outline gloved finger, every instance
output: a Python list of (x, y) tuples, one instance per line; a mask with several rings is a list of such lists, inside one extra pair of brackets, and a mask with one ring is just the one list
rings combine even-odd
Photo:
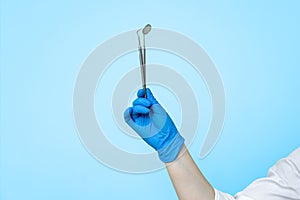
[(132, 107), (133, 111), (132, 110), (132, 115), (147, 114), (149, 114), (150, 110), (149, 108), (139, 105), (134, 106)]
[(133, 112), (133, 108), (130, 107), (128, 108), (124, 111), (124, 118), (125, 122), (129, 124), (129, 125), (133, 123), (133, 120), (131, 116)]
[[(153, 104), (158, 104), (157, 100), (156, 100), (151, 91), (149, 88), (146, 88), (147, 99)], [(137, 95), (137, 96), (141, 98), (144, 97), (144, 91), (145, 90), (142, 89), (138, 90)]]
[(140, 105), (146, 107), (150, 107), (152, 105), (150, 101), (148, 99), (142, 98), (138, 98), (133, 102), (133, 106)]

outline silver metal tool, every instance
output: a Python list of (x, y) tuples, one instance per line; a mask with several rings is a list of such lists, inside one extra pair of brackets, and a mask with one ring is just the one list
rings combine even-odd
[[(142, 86), (144, 90), (144, 97), (147, 98), (146, 91), (146, 54), (145, 39), (145, 35), (146, 35), (150, 32), (152, 27), (150, 26), (152, 25), (148, 24), (143, 28), (141, 28), (136, 31), (138, 38), (138, 44), (139, 56), (141, 71), (142, 82)], [(143, 44), (141, 44), (141, 37), (143, 41)]]

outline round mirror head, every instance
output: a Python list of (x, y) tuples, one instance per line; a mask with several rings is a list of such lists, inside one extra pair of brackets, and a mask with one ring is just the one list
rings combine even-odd
[(149, 24), (147, 24), (143, 29), (142, 31), (144, 35), (148, 34), (151, 30), (151, 25)]

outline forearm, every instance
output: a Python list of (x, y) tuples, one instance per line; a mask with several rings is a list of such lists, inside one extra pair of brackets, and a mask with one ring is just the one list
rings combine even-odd
[(214, 195), (215, 196), (213, 187), (209, 184), (194, 162), (187, 149), (184, 144), (176, 160), (170, 163), (167, 163), (166, 166), (170, 177), (174, 186), (179, 199), (184, 200), (186, 199), (191, 200), (197, 199), (198, 200), (215, 200)]
[(145, 90), (141, 89), (137, 92), (137, 99), (132, 103), (132, 107), (127, 108), (124, 113), (124, 118), (127, 124), (143, 138), (145, 142), (155, 149), (158, 153), (159, 157), (162, 162), (167, 163), (167, 169), (176, 190), (178, 197), (182, 200), (186, 199), (191, 200), (195, 199), (214, 200), (214, 190), (199, 170), (188, 152), (184, 144), (184, 139), (180, 134), (171, 118), (165, 110), (154, 97), (149, 88), (146, 89), (147, 96), (146, 99), (144, 94)]

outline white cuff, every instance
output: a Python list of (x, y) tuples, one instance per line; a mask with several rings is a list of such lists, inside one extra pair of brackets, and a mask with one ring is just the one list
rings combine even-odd
[(243, 195), (239, 195), (234, 197), (232, 195), (225, 193), (224, 193), (215, 189), (214, 188), (215, 194), (215, 200), (253, 200), (253, 199)]

